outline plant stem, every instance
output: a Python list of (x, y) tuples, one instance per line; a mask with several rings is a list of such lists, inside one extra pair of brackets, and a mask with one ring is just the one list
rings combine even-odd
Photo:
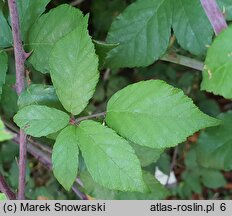
[(20, 144), (19, 159), (19, 185), (18, 198), (19, 200), (23, 200), (25, 199), (25, 195), (26, 177), (26, 168), (27, 152), (27, 148), (26, 135), (23, 130), (20, 129), (19, 144)]
[(218, 35), (220, 32), (226, 28), (227, 28), (227, 24), (225, 18), (223, 14), (220, 10), (216, 1), (217, 0), (201, 0), (201, 3), (210, 22), (213, 28), (216, 35)]
[(178, 146), (176, 146), (173, 153), (172, 161), (170, 167), (170, 171), (165, 185), (168, 186), (168, 184), (170, 179), (171, 173), (173, 170), (176, 164), (176, 162), (178, 151)]
[(81, 121), (90, 119), (95, 118), (102, 117), (100, 116), (105, 116), (106, 114), (106, 112), (102, 112), (100, 113), (99, 113), (87, 116), (81, 117), (76, 119), (76, 123), (80, 123)]
[(24, 63), (26, 59), (26, 55), (24, 50), (23, 47), (20, 32), (19, 23), (19, 19), (16, 2), (15, 0), (8, 0), (8, 2), (10, 13), (11, 22), (12, 26), (12, 30), (14, 45), (15, 64), (16, 66), (16, 91), (19, 96), (24, 89), (25, 87), (24, 73), (25, 69), (24, 67)]
[(74, 1), (70, 3), (70, 5), (74, 6), (78, 6), (77, 5), (82, 3), (84, 0), (74, 0)]
[(82, 200), (88, 200), (87, 196), (80, 191), (74, 184), (72, 187), (73, 192)]
[(165, 54), (164, 56), (159, 59), (161, 60), (174, 63), (181, 65), (198, 70), (198, 71), (202, 71), (203, 69), (204, 63), (200, 61), (187, 57), (176, 54)]
[(14, 194), (6, 182), (3, 176), (0, 174), (0, 191), (4, 193), (8, 198), (8, 199), (13, 200), (17, 199), (16, 198), (16, 195)]
[[(11, 21), (12, 31), (14, 46), (15, 63), (16, 69), (16, 91), (19, 96), (21, 93), (25, 88), (25, 76), (24, 74), (25, 70), (24, 63), (27, 57), (27, 55), (23, 48), (20, 31), (19, 22), (19, 17), (16, 2), (16, 0), (8, 0), (8, 4), (9, 8)], [(26, 154), (27, 150), (26, 143), (26, 136), (22, 129), (21, 131), (20, 129), (20, 136), (19, 140), (20, 144), (19, 168), (19, 184), (18, 199), (22, 200), (25, 199), (25, 185), (26, 181), (25, 177), (26, 171)]]

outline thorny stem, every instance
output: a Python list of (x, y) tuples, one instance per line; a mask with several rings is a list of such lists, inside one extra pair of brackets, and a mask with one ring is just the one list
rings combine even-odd
[(87, 116), (81, 117), (76, 119), (75, 123), (77, 124), (84, 120), (86, 120), (94, 118), (98, 118), (106, 115), (106, 112), (102, 112), (100, 113), (99, 113)]
[(217, 0), (201, 0), (201, 3), (210, 22), (213, 28), (216, 35), (218, 35), (220, 32), (226, 28), (227, 28), (227, 24), (225, 18), (223, 14), (220, 10), (216, 1)]
[[(19, 17), (17, 9), (16, 0), (8, 0), (8, 4), (9, 8), (11, 21), (12, 31), (14, 46), (15, 63), (16, 69), (16, 91), (19, 96), (24, 89), (25, 87), (25, 77), (24, 73), (25, 69), (24, 64), (25, 61), (28, 56), (26, 52), (24, 51), (21, 38), (19, 23)], [(19, 184), (18, 199), (22, 200), (25, 199), (25, 186), (26, 182), (25, 178), (26, 172), (26, 154), (27, 150), (26, 143), (26, 136), (22, 129), (21, 131), (20, 129), (20, 136), (19, 140), (20, 146), (19, 167)]]
[(11, 22), (12, 26), (12, 30), (14, 45), (14, 50), (16, 66), (16, 90), (18, 95), (20, 95), (22, 91), (23, 91), (25, 87), (24, 78), (24, 73), (25, 69), (24, 67), (24, 63), (26, 59), (26, 55), (24, 50), (23, 47), (20, 33), (19, 22), (19, 18), (17, 9), (16, 2), (15, 0), (8, 0), (8, 2), (10, 13)]
[(188, 67), (196, 70), (201, 71), (203, 70), (204, 63), (200, 61), (184, 56), (176, 54), (165, 54), (164, 56), (160, 58), (160, 60), (174, 63)]
[(17, 199), (16, 198), (15, 194), (14, 194), (7, 184), (3, 176), (0, 174), (0, 191), (4, 193), (8, 198), (8, 199), (13, 200)]

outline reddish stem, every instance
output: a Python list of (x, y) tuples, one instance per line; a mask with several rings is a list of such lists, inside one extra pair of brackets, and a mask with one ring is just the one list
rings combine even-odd
[[(11, 22), (14, 45), (15, 64), (16, 70), (16, 91), (19, 96), (21, 93), (25, 88), (25, 73), (24, 75), (25, 70), (24, 63), (27, 57), (27, 55), (24, 50), (23, 48), (20, 31), (19, 22), (19, 17), (17, 9), (16, 1), (14, 0), (8, 0), (8, 4), (10, 13)], [(26, 179), (25, 181), (26, 165), (26, 151), (27, 153), (26, 144), (26, 136), (22, 130), (20, 130), (20, 146), (19, 167), (19, 186), (18, 199), (22, 200), (25, 199), (25, 187)]]
[(210, 22), (213, 28), (216, 35), (217, 35), (223, 30), (226, 28), (227, 28), (227, 24), (225, 18), (223, 14), (219, 8), (217, 3), (216, 0), (201, 0), (201, 3)]
[(0, 191), (4, 193), (8, 198), (8, 199), (13, 200), (17, 199), (16, 198), (15, 194), (14, 194), (7, 184), (3, 176), (0, 174)]
[(21, 200), (25, 199), (25, 195), (26, 177), (26, 168), (27, 152), (27, 148), (26, 135), (23, 130), (20, 129), (20, 134), (19, 141), (20, 145), (19, 158), (19, 182), (18, 195), (18, 199)]
[(98, 113), (87, 116), (77, 118), (75, 121), (75, 123), (80, 123), (82, 121), (94, 118), (98, 118), (106, 115), (106, 112), (100, 112), (102, 113)]

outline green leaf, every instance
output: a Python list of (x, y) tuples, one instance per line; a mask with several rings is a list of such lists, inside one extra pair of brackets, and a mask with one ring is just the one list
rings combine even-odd
[(90, 5), (91, 9), (92, 22), (94, 29), (94, 37), (99, 38), (105, 38), (105, 36), (107, 33), (114, 18), (127, 6), (127, 2), (124, 0), (118, 0), (108, 1), (102, 0), (98, 0), (96, 1), (92, 1)]
[(191, 150), (187, 152), (184, 163), (187, 169), (192, 170), (199, 170), (199, 167), (197, 161), (197, 154), (195, 148), (192, 148)]
[[(68, 5), (61, 5), (43, 15), (37, 20), (31, 29), (29, 37), (29, 45), (28, 50), (33, 50), (33, 53), (29, 59), (29, 62), (33, 65), (35, 69), (43, 73), (50, 73), (49, 63), (49, 59), (52, 50), (55, 43), (72, 31), (84, 21), (83, 15), (79, 9), (72, 7)], [(65, 14), (65, 19), (64, 17)]]
[(203, 98), (205, 99), (202, 99), (199, 103), (198, 101), (198, 105), (200, 109), (200, 110), (209, 115), (214, 117), (219, 115), (221, 111), (220, 108), (220, 107), (217, 101), (213, 99)]
[(110, 51), (114, 48), (118, 46), (120, 44), (109, 44), (104, 42), (93, 40), (95, 46), (96, 52), (97, 56), (98, 54), (99, 60), (99, 67), (100, 69), (103, 68), (106, 62), (106, 58), (109, 51)]
[(174, 6), (173, 19), (173, 27), (174, 33), (177, 38), (179, 44), (185, 49), (196, 55), (200, 55), (204, 54), (206, 50), (206, 46), (211, 44), (213, 34), (213, 30), (209, 21), (203, 9), (199, 0), (176, 0), (173, 5)]
[(187, 154), (185, 159), (186, 171), (182, 173), (182, 177), (185, 182), (186, 183), (190, 186), (193, 191), (197, 193), (201, 193), (201, 187), (200, 183), (202, 182), (206, 187), (214, 189), (224, 186), (226, 182), (224, 177), (219, 170), (206, 168), (203, 167), (198, 164), (197, 157), (199, 153), (195, 150), (198, 145), (197, 146), (192, 148)]
[(58, 42), (56, 44), (52, 52), (50, 60), (51, 76), (57, 94), (61, 102), (65, 109), (75, 115), (79, 114), (87, 106), (89, 99), (93, 96), (98, 80), (99, 76), (98, 67), (98, 59), (95, 53), (94, 46), (86, 28), (87, 24), (83, 23), (69, 34)]
[(159, 159), (161, 154), (163, 153), (163, 149), (155, 149), (138, 145), (139, 144), (131, 143), (130, 143), (131, 145), (134, 149), (138, 158), (140, 161), (142, 167), (144, 167), (150, 165), (150, 164), (155, 162)]
[[(97, 83), (96, 89), (93, 96), (92, 100), (95, 101), (100, 102), (105, 100), (105, 84), (104, 80), (99, 80), (98, 85)], [(86, 108), (85, 112), (86, 111), (88, 112)]]
[(24, 107), (23, 109), (19, 110), (17, 114), (14, 117), (14, 121), (20, 128), (24, 130), (26, 134), (36, 137), (38, 137), (45, 136), (49, 134), (54, 133), (65, 127), (69, 122), (69, 115), (61, 111), (54, 108), (50, 108), (46, 106), (35, 105), (31, 105), (31, 106)]
[(164, 54), (168, 46), (171, 33), (172, 11), (172, 1), (168, 0), (139, 0), (134, 3), (128, 6), (124, 12), (116, 18), (111, 27), (107, 39), (107, 43), (120, 43), (120, 45), (109, 52), (108, 57), (108, 61), (107, 65), (113, 68), (127, 67), (146, 66), (150, 65), (156, 60), (163, 54)]
[[(32, 200), (36, 200), (41, 197), (45, 197), (43, 198), (50, 200), (61, 199), (59, 198), (54, 196), (57, 191), (59, 194), (59, 190), (58, 192), (56, 187), (56, 190), (54, 186), (52, 189), (50, 185), (48, 186), (47, 184), (44, 186), (36, 187), (34, 191), (33, 189), (32, 196), (33, 196)], [(49, 184), (51, 182), (48, 183)]]
[(82, 121), (79, 126), (77, 131), (78, 143), (88, 170), (95, 181), (101, 185), (107, 188), (116, 190), (129, 191), (144, 191), (146, 188), (143, 181), (142, 177), (142, 173), (139, 161), (136, 156), (133, 149), (128, 142), (119, 136), (112, 130), (104, 126), (99, 123), (92, 121)]
[(165, 152), (160, 156), (160, 157), (156, 164), (159, 170), (163, 172), (164, 174), (169, 175), (170, 173), (171, 159), (170, 155)]
[(204, 185), (209, 188), (216, 189), (220, 187), (221, 187), (225, 186), (226, 182), (225, 178), (224, 177), (221, 172), (217, 170), (203, 169), (202, 170), (202, 180)]
[(13, 161), (14, 161), (17, 156), (18, 159), (19, 153), (19, 146), (17, 145), (12, 141), (6, 141), (3, 143), (1, 143), (0, 160), (0, 164), (9, 164)]
[(110, 76), (110, 78), (107, 84), (106, 92), (107, 98), (109, 98), (116, 92), (130, 84), (130, 83), (129, 79), (124, 76)]
[(46, 5), (51, 1), (49, 0), (18, 0), (16, 1), (19, 14), (20, 24), (21, 31), (23, 40), (25, 41), (27, 39), (27, 35), (30, 28), (38, 18), (45, 10)]
[(55, 176), (59, 182), (66, 190), (70, 190), (70, 189), (74, 182), (77, 176), (77, 173), (79, 161), (79, 151), (77, 143), (77, 127), (73, 126), (69, 126), (67, 127), (61, 131), (56, 140), (53, 150), (52, 156), (53, 170)]
[(4, 16), (2, 11), (0, 7), (0, 27), (1, 25), (0, 32), (0, 46), (1, 48), (5, 48), (11, 46), (12, 46), (12, 35), (10, 27), (8, 24), (7, 20), (6, 19)]
[(7, 196), (3, 193), (0, 193), (0, 201), (7, 200)]
[(6, 53), (7, 52), (2, 51), (4, 52), (0, 51), (0, 98), (1, 100), (2, 88), (5, 83), (6, 75), (8, 68), (8, 57)]
[(116, 198), (116, 199), (125, 200), (158, 200), (165, 199), (169, 194), (168, 190), (157, 180), (154, 176), (147, 172), (144, 172), (143, 175), (144, 180), (149, 189), (150, 192), (146, 193), (134, 192), (119, 192)]
[(232, 88), (231, 84), (232, 80), (232, 75), (231, 71), (232, 63), (232, 46), (231, 42), (232, 32), (232, 25), (225, 30), (216, 38), (211, 46), (208, 50), (203, 73), (203, 80), (201, 84), (201, 89), (219, 95), (221, 95), (226, 98), (231, 99), (232, 97)]
[(3, 123), (0, 118), (0, 142), (11, 139), (13, 137), (12, 134), (11, 134), (5, 130), (5, 128)]
[(54, 140), (56, 140), (57, 137), (61, 131), (57, 131), (57, 132), (47, 135), (46, 138)]
[(224, 12), (225, 15), (227, 20), (230, 21), (232, 20), (232, 4), (231, 0), (217, 0), (218, 4), (223, 12)]
[(96, 199), (101, 200), (111, 200), (115, 199), (115, 195), (117, 192), (106, 188), (102, 186), (95, 182), (89, 173), (90, 172), (84, 171), (85, 172), (81, 172), (80, 175), (81, 181), (83, 182), (84, 188), (83, 186), (85, 194), (87, 194)]
[(229, 113), (224, 113), (219, 115), (218, 118), (222, 120), (222, 124), (216, 127), (210, 128), (202, 132), (201, 132), (200, 136), (198, 140), (197, 151), (197, 159), (199, 164), (207, 168), (211, 168), (227, 170), (232, 170), (232, 159), (231, 154), (232, 156), (232, 127), (231, 129), (232, 121), (232, 112), (227, 112)]
[(18, 98), (17, 94), (13, 86), (15, 85), (15, 75), (9, 74), (6, 75), (6, 80), (4, 85), (3, 86), (2, 90), (1, 103), (1, 108), (2, 108), (4, 112), (4, 116), (11, 119), (15, 114), (18, 110), (17, 102)]
[(189, 186), (193, 192), (200, 194), (202, 190), (201, 181), (201, 173), (202, 169), (197, 163), (196, 156), (196, 152), (195, 148), (191, 148), (190, 151), (187, 152), (184, 163), (186, 168), (185, 167), (185, 171), (181, 173), (182, 178), (187, 186)]
[(184, 95), (182, 91), (169, 85), (162, 81), (158, 80), (149, 80), (130, 85), (116, 93), (109, 101), (107, 106), (106, 123), (120, 135), (131, 141), (140, 145), (155, 148), (165, 148), (175, 146), (179, 143), (183, 142), (186, 138), (195, 132), (203, 128), (218, 125), (219, 121), (201, 112), (193, 103), (191, 99)]
[(55, 90), (53, 86), (51, 86), (40, 84), (31, 84), (24, 92), (23, 91), (19, 97), (18, 101), (18, 105), (20, 109), (21, 109), (26, 106), (33, 105), (45, 105), (51, 107), (58, 108), (62, 108), (62, 106), (56, 94)]
[[(16, 191), (18, 187), (18, 180), (19, 172), (19, 168), (18, 164), (16, 160), (13, 160), (13, 161), (10, 168), (8, 172), (8, 176), (7, 180), (8, 180), (11, 187), (14, 191)], [(30, 168), (32, 167), (29, 166), (29, 162), (27, 160), (26, 167), (26, 183), (28, 187), (31, 182), (30, 174), (31, 172)]]
[(182, 173), (182, 177), (187, 187), (188, 185), (190, 189), (191, 188), (192, 191), (198, 194), (200, 194), (202, 192), (202, 188), (200, 178), (199, 172), (198, 170), (195, 170), (191, 171), (185, 171)]
[(190, 199), (192, 194), (192, 190), (190, 189), (192, 189), (190, 185), (186, 182), (180, 182), (180, 183), (177, 187), (176, 189), (178, 194), (181, 198), (182, 199)]

